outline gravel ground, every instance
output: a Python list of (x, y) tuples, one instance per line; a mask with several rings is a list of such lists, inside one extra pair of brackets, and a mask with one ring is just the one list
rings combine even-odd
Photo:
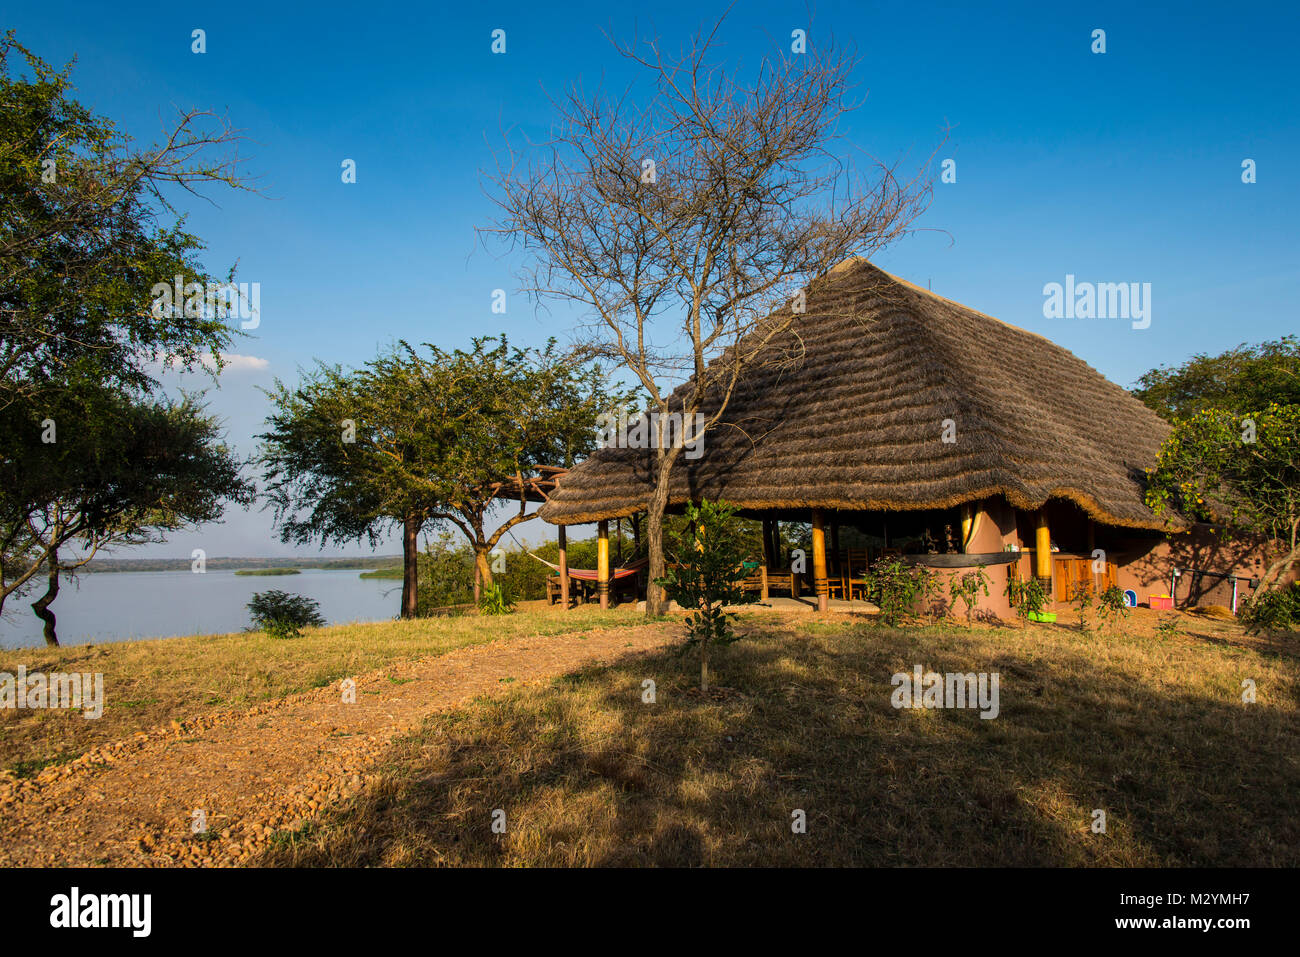
[[(680, 626), (656, 624), (547, 637), (521, 637), (397, 664), (356, 677), (356, 703), (344, 703), (340, 682), (242, 710), (224, 710), (103, 745), (65, 765), (46, 768), (33, 778), (0, 782), (0, 866), (236, 866), (252, 860), (280, 832), (299, 829), (327, 807), (368, 785), (391, 740), (417, 727), (428, 713), (456, 708), (473, 698), (522, 683), (547, 680), (583, 666), (662, 646), (674, 638)], [(206, 832), (194, 834), (195, 810), (204, 812)]]

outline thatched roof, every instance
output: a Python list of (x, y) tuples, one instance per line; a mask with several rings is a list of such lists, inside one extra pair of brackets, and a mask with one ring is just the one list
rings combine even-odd
[[(942, 508), (1001, 494), (1017, 508), (1033, 510), (1052, 497), (1072, 500), (1099, 522), (1128, 527), (1164, 528), (1143, 501), (1143, 470), (1153, 465), (1168, 427), (1153, 411), (1069, 352), (1042, 337), (1004, 323), (891, 276), (862, 259), (850, 259), (809, 286), (806, 313), (798, 318), (789, 341), (802, 355), (792, 360), (754, 366), (741, 378), (721, 425), (705, 435), (703, 455), (692, 462), (680, 456), (674, 468), (669, 506), (703, 498), (723, 498), (749, 512), (803, 509), (902, 510)], [(629, 515), (647, 507), (655, 452), (606, 447), (569, 472), (538, 514), (551, 523), (576, 524)], [(956, 422), (956, 443), (941, 442), (944, 419)]]

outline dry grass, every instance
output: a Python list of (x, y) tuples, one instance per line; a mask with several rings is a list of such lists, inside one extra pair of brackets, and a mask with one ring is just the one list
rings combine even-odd
[(0, 769), (26, 775), (43, 766), (75, 757), (91, 747), (224, 707), (244, 706), (327, 684), (346, 676), (366, 672), (396, 661), (439, 654), (468, 645), (527, 635), (551, 635), (643, 619), (628, 609), (604, 614), (580, 607), (566, 614), (537, 603), (518, 614), (493, 618), (473, 616), (355, 624), (305, 630), (299, 639), (274, 640), (259, 632), (187, 637), (51, 649), (0, 650), (0, 672), (15, 673), (20, 663), (30, 671), (103, 673), (106, 704), (102, 718), (87, 721), (78, 711), (0, 709)]
[[(1160, 639), (1140, 615), (1123, 636), (1086, 636), (1069, 627), (880, 629), (850, 620), (823, 622), (750, 616), (743, 623), (753, 637), (727, 650), (715, 666), (723, 689), (705, 697), (694, 690), (694, 661), (661, 654), (579, 672), (539, 688), (522, 688), (428, 720), (420, 732), (400, 741), (384, 761), (379, 782), (263, 858), (269, 865), (908, 865), (1297, 866), (1300, 862), (1297, 642), (1255, 641), (1230, 624), (1182, 617), (1183, 634)], [(890, 706), (890, 677), (917, 664), (939, 671), (999, 671), (1002, 714), (982, 721), (974, 711), (904, 711)], [(1240, 683), (1248, 677), (1258, 685), (1258, 703), (1243, 704)], [(1107, 811), (1107, 834), (1091, 833), (1092, 810)], [(807, 811), (807, 834), (791, 833), (792, 810)], [(642, 680), (657, 681), (658, 703), (642, 703)], [(507, 812), (505, 835), (490, 830), (495, 808)]]

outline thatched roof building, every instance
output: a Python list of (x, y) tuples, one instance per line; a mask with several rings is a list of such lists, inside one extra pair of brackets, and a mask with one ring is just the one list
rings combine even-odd
[[(1050, 499), (1069, 499), (1097, 523), (1133, 528), (1164, 528), (1143, 501), (1145, 469), (1152, 465), (1169, 427), (1153, 412), (1063, 347), (891, 276), (860, 258), (840, 264), (809, 287), (806, 310), (791, 330), (799, 357), (754, 367), (740, 380), (722, 425), (705, 435), (703, 455), (692, 461), (681, 456), (674, 469), (669, 508), (700, 498), (725, 499), (748, 513), (803, 520), (811, 508), (858, 513), (948, 508), (1000, 496), (1016, 509), (1036, 511)], [(539, 516), (555, 524), (578, 524), (627, 516), (646, 508), (653, 472), (654, 451), (605, 447), (563, 477)]]

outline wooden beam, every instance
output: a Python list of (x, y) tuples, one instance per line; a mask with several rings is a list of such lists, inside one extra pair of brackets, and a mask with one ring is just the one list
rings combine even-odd
[(829, 605), (829, 585), (827, 575), (826, 545), (822, 511), (815, 507), (812, 511), (812, 535), (814, 586), (820, 613), (828, 611)]
[(771, 520), (767, 519), (762, 519), (762, 555), (763, 565), (765, 569), (774, 567), (773, 562), (772, 535)]
[(597, 590), (601, 609), (609, 608), (610, 590), (610, 566), (608, 520), (601, 520), (598, 524), (598, 571)]
[(565, 525), (558, 525), (558, 558), (560, 582), (560, 596), (563, 609), (567, 611), (570, 606), (570, 585), (568, 573), (567, 550), (567, 530)]
[(1037, 521), (1035, 545), (1035, 569), (1036, 577), (1040, 579), (1050, 579), (1052, 574), (1052, 559), (1050, 547), (1051, 539), (1045, 509), (1040, 509), (1037, 514)]

